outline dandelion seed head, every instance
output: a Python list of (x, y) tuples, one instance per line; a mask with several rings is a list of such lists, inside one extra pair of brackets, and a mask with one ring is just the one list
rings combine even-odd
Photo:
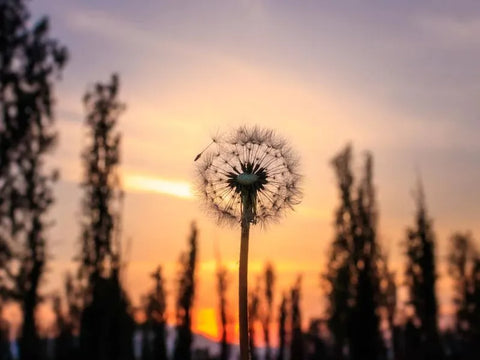
[(298, 159), (294, 154), (285, 140), (277, 136), (272, 130), (242, 126), (230, 134), (217, 139), (209, 150), (197, 165), (198, 181), (197, 186), (207, 208), (217, 219), (220, 223), (224, 222), (234, 224), (240, 222), (246, 198), (250, 201), (253, 207), (253, 212), (249, 222), (265, 224), (279, 219), (284, 212), (300, 202), (301, 194), (299, 187), (300, 176), (298, 172)]

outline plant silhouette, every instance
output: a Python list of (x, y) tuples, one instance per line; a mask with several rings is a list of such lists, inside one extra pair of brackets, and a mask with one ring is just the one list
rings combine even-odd
[(377, 214), (373, 181), (373, 161), (371, 155), (367, 154), (364, 166), (363, 178), (356, 182), (352, 169), (352, 148), (348, 146), (331, 160), (337, 177), (340, 196), (340, 205), (335, 214), (335, 237), (330, 251), (326, 274), (324, 276), (327, 286), (329, 327), (334, 337), (334, 359), (344, 359), (347, 348), (351, 359), (373, 359), (383, 356), (384, 350), (384, 344), (380, 329), (379, 311), (381, 304), (380, 279), (380, 271), (378, 267), (380, 256), (379, 244), (376, 238), (376, 228)]
[[(205, 155), (197, 168), (199, 190), (208, 207), (220, 222), (228, 222), (234, 224), (240, 223), (241, 231), (241, 237), (239, 271), (239, 310), (240, 354), (241, 360), (247, 360), (249, 352), (248, 317), (248, 256), (250, 225), (278, 220), (283, 213), (294, 205), (299, 203), (301, 194), (298, 187), (300, 179), (297, 169), (298, 165), (297, 158), (284, 140), (275, 135), (274, 131), (257, 128), (240, 127), (230, 135), (221, 140), (213, 139), (217, 147)], [(195, 161), (199, 160), (205, 150), (196, 156)]]
[(120, 135), (116, 128), (119, 115), (123, 112), (125, 105), (118, 100), (119, 80), (118, 75), (113, 75), (108, 83), (96, 83), (85, 95), (83, 100), (86, 110), (86, 124), (88, 131), (87, 145), (82, 155), (85, 172), (85, 178), (81, 185), (84, 195), (82, 203), (81, 233), (80, 276), (88, 282), (85, 291), (85, 307), (82, 314), (80, 333), (80, 347), (83, 358), (103, 360), (129, 360), (133, 358), (133, 351), (131, 339), (133, 332), (133, 320), (129, 313), (129, 303), (121, 283), (121, 250), (120, 219), (123, 195), (118, 178)]
[(415, 195), (417, 209), (416, 210), (415, 224), (407, 230), (406, 248), (407, 260), (405, 277), (409, 295), (409, 302), (413, 311), (411, 320), (413, 325), (418, 326), (418, 334), (421, 347), (421, 353), (419, 356), (423, 359), (440, 359), (444, 356), (441, 347), (437, 322), (438, 308), (435, 290), (435, 286), (437, 277), (436, 271), (435, 250), (435, 238), (430, 219), (428, 218), (423, 187), (419, 180)]
[(191, 230), (191, 234), (189, 238), (189, 250), (181, 255), (180, 260), (180, 272), (178, 278), (178, 284), (176, 304), (176, 331), (177, 335), (175, 344), (174, 355), (174, 360), (189, 360), (192, 356), (192, 350), (191, 348), (193, 340), (191, 326), (191, 315), (195, 292), (195, 276), (197, 257), (197, 229), (195, 224), (192, 224)]
[(46, 170), (45, 158), (53, 150), (55, 143), (53, 85), (66, 63), (68, 57), (66, 49), (50, 36), (48, 17), (44, 17), (32, 23), (29, 12), (24, 1), (1, 1), (0, 6), (0, 21), (1, 25), (0, 40), (0, 105), (1, 109), (0, 130), (0, 270), (0, 311), (4, 301), (14, 301), (19, 303), (23, 314), (20, 342), (20, 359), (25, 360), (39, 359), (40, 345), (35, 315), (36, 308), (40, 301), (39, 287), (46, 269), (48, 252), (46, 233), (48, 226), (46, 215), (54, 202), (53, 183), (58, 178), (58, 172)]

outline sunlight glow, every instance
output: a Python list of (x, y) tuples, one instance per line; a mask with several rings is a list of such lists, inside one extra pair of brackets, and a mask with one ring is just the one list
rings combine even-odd
[(217, 321), (216, 309), (209, 307), (203, 307), (205, 308), (200, 308), (195, 312), (194, 321), (193, 327), (195, 332), (197, 332), (218, 341), (220, 337), (219, 332)]
[(153, 193), (157, 193), (169, 195), (186, 199), (190, 199), (194, 197), (189, 183), (185, 181), (181, 181), (169, 180), (158, 177), (139, 175), (126, 175), (124, 178), (124, 185), (127, 190), (139, 192)]

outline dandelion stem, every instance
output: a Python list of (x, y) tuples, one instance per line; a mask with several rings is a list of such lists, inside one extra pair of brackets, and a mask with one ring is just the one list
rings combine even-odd
[(240, 344), (240, 360), (248, 360), (249, 358), (248, 323), (248, 304), (247, 300), (248, 292), (248, 254), (249, 240), (250, 220), (252, 212), (252, 204), (248, 201), (246, 196), (243, 196), (244, 206), (241, 222), (241, 244), (240, 251), (239, 274), (239, 322)]

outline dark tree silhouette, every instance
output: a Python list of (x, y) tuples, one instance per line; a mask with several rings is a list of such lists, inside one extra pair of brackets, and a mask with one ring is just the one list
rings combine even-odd
[(405, 277), (409, 295), (409, 302), (411, 306), (413, 314), (411, 319), (413, 324), (419, 327), (420, 344), (423, 351), (422, 359), (439, 359), (443, 358), (437, 323), (437, 313), (438, 309), (435, 291), (436, 276), (435, 249), (435, 238), (430, 219), (428, 218), (423, 188), (420, 181), (415, 195), (416, 199), (417, 210), (415, 220), (415, 225), (407, 230), (406, 248), (407, 260)]
[(54, 360), (66, 360), (75, 359), (78, 352), (74, 345), (74, 334), (72, 326), (72, 322), (62, 307), (62, 299), (60, 295), (57, 294), (52, 297), (52, 306), (55, 317), (55, 328), (56, 332), (54, 352), (55, 353)]
[(120, 266), (120, 238), (119, 234), (120, 224), (120, 216), (123, 194), (119, 184), (118, 169), (120, 158), (119, 152), (120, 140), (120, 135), (116, 127), (119, 116), (125, 110), (125, 105), (118, 100), (119, 80), (118, 75), (113, 75), (110, 82), (105, 84), (98, 83), (89, 91), (85, 95), (83, 99), (87, 114), (86, 123), (89, 132), (88, 137), (88, 143), (82, 155), (85, 171), (85, 177), (81, 186), (85, 194), (82, 203), (83, 214), (82, 221), (82, 249), (81, 256), (83, 273), (89, 280), (90, 285), (93, 286), (96, 280), (112, 270), (118, 270)]
[(229, 278), (227, 268), (218, 262), (216, 273), (217, 283), (217, 290), (219, 301), (219, 312), (221, 327), (220, 354), (219, 360), (229, 360), (230, 356), (230, 346), (228, 342), (228, 336), (227, 329), (228, 325), (227, 302), (227, 294)]
[(47, 18), (42, 18), (32, 24), (29, 12), (24, 1), (16, 0), (0, 2), (0, 21), (1, 25), (0, 40), (0, 180), (0, 251), (0, 297), (13, 299), (19, 302), (23, 312), (23, 321), (20, 342), (20, 359), (38, 359), (39, 343), (34, 313), (39, 300), (39, 287), (45, 268), (47, 253), (45, 231), (48, 225), (45, 215), (53, 203), (52, 183), (57, 177), (56, 172), (47, 172), (44, 167), (45, 156), (53, 149), (56, 137), (54, 129), (53, 98), (53, 88), (54, 82), (66, 63), (68, 51), (49, 36), (49, 22)]
[(401, 356), (396, 353), (400, 352), (400, 329), (395, 323), (395, 317), (397, 309), (397, 286), (395, 280), (395, 272), (390, 270), (387, 255), (382, 255), (379, 266), (381, 282), (381, 306), (385, 309), (386, 317), (386, 322), (388, 325), (388, 330), (390, 333), (390, 345), (394, 359), (398, 360)]
[(83, 307), (83, 300), (84, 294), (78, 280), (73, 277), (70, 273), (67, 273), (64, 280), (64, 296), (57, 294), (53, 295), (52, 300), (52, 309), (55, 316), (55, 330), (56, 334), (54, 350), (55, 360), (72, 360), (79, 359), (79, 349), (77, 344), (76, 337), (80, 330), (80, 322), (81, 310)]
[(357, 220), (352, 232), (353, 244), (353, 264), (355, 268), (355, 280), (354, 301), (350, 329), (350, 342), (351, 358), (355, 360), (368, 359), (377, 359), (384, 356), (384, 344), (379, 325), (380, 321), (378, 311), (380, 304), (380, 283), (378, 267), (379, 253), (378, 244), (376, 238), (376, 230), (377, 214), (373, 181), (373, 161), (371, 155), (367, 154), (365, 163), (364, 176), (357, 189), (357, 197), (354, 204), (354, 212), (351, 217)]
[(322, 338), (322, 329), (323, 320), (319, 319), (311, 319), (308, 332), (305, 334), (309, 345), (307, 348), (311, 350), (306, 354), (306, 359), (311, 360), (324, 360), (328, 359), (327, 348), (325, 342)]
[(324, 277), (328, 303), (327, 313), (328, 315), (328, 326), (333, 336), (334, 344), (333, 354), (335, 360), (339, 360), (344, 359), (344, 350), (348, 343), (348, 336), (347, 332), (349, 320), (351, 316), (351, 310), (350, 306), (352, 294), (351, 295), (352, 251), (352, 243), (350, 234), (353, 226), (351, 216), (353, 204), (352, 205), (353, 191), (353, 175), (351, 171), (351, 148), (347, 147), (344, 151), (335, 157), (332, 162), (338, 179), (341, 197), (341, 204), (337, 210), (335, 216), (335, 237), (330, 250), (326, 273)]
[(76, 277), (70, 273), (66, 273), (64, 281), (64, 285), (66, 308), (67, 311), (66, 318), (68, 322), (68, 326), (71, 330), (72, 333), (77, 334), (80, 332), (80, 326), (82, 311), (84, 307), (85, 294), (81, 282), (82, 279), (78, 278), (78, 273)]
[(82, 156), (85, 170), (84, 180), (81, 186), (84, 192), (82, 207), (81, 265), (79, 271), (81, 277), (87, 280), (85, 307), (82, 314), (80, 341), (82, 357), (95, 360), (132, 359), (133, 355), (132, 341), (133, 321), (129, 313), (129, 302), (121, 286), (120, 275), (121, 268), (120, 217), (123, 196), (118, 178), (120, 135), (116, 128), (119, 115), (123, 112), (125, 105), (118, 101), (119, 79), (117, 75), (113, 75), (107, 84), (97, 83), (83, 98), (87, 114), (86, 121), (88, 132), (87, 144)]
[(258, 360), (259, 358), (257, 353), (256, 340), (256, 324), (258, 323), (260, 316), (260, 282), (257, 278), (257, 283), (253, 290), (249, 291), (248, 318), (249, 316), (249, 342), (250, 360)]
[(277, 356), (277, 360), (285, 360), (285, 355), (287, 339), (287, 330), (288, 308), (288, 299), (285, 293), (282, 295), (282, 299), (279, 308), (278, 322), (279, 326), (279, 334), (278, 332), (279, 343)]
[[(2, 318), (0, 318), (0, 360), (11, 360), (12, 358), (10, 351), (10, 344), (9, 333), (10, 327), (8, 322)], [(0, 307), (0, 311), (2, 310)]]
[(167, 360), (166, 331), (167, 333), (166, 322), (166, 302), (165, 281), (162, 272), (162, 267), (159, 265), (155, 272), (151, 275), (155, 282), (154, 288), (147, 298), (146, 314), (147, 318), (147, 326), (144, 335), (145, 339), (150, 339), (150, 334), (153, 334), (153, 340), (149, 347), (152, 357), (150, 358), (157, 360)]
[(264, 335), (265, 343), (265, 360), (271, 360), (272, 358), (270, 342), (270, 325), (272, 320), (273, 314), (274, 289), (275, 279), (275, 272), (272, 263), (267, 263), (265, 267), (264, 274), (264, 286), (265, 284), (264, 292), (266, 307), (264, 313), (262, 317), (262, 323)]
[(197, 253), (197, 228), (195, 224), (192, 224), (191, 233), (189, 240), (189, 251), (183, 254), (180, 258), (180, 270), (178, 282), (178, 293), (176, 303), (176, 337), (174, 353), (174, 360), (190, 360), (192, 356), (191, 346), (193, 340), (191, 326), (191, 314), (195, 293), (195, 277)]
[(454, 299), (456, 306), (456, 332), (458, 337), (460, 354), (463, 359), (471, 360), (480, 358), (480, 257), (475, 246), (471, 234), (455, 233), (451, 239), (449, 255), (448, 259), (450, 274), (454, 282)]
[(348, 345), (350, 359), (376, 359), (384, 356), (385, 348), (380, 329), (379, 309), (381, 305), (380, 278), (381, 274), (379, 269), (380, 251), (376, 235), (377, 214), (373, 181), (373, 163), (371, 155), (367, 153), (363, 177), (355, 184), (353, 173), (351, 170), (352, 156), (351, 146), (348, 146), (333, 159), (332, 163), (337, 176), (341, 202), (335, 217), (335, 238), (330, 252), (329, 259), (325, 276), (328, 304), (329, 327), (334, 337), (334, 359), (344, 359), (345, 350)]
[(424, 350), (421, 335), (419, 328), (415, 325), (414, 320), (412, 317), (407, 318), (407, 319), (403, 329), (404, 335), (404, 343), (403, 351), (401, 355), (401, 359), (416, 360), (424, 360)]
[(295, 284), (292, 288), (290, 292), (291, 312), (291, 329), (290, 360), (303, 360), (305, 355), (303, 334), (301, 326), (302, 319), (301, 314), (300, 304), (301, 296), (301, 280), (303, 279), (299, 276)]

